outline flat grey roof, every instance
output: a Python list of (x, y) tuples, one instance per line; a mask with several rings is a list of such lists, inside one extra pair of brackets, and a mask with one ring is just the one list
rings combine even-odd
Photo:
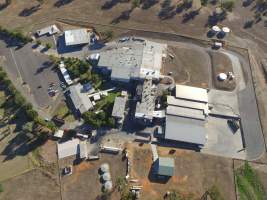
[(103, 67), (107, 68), (112, 71), (111, 72), (111, 79), (121, 79), (130, 80), (130, 78), (138, 78), (143, 54), (142, 55), (143, 48), (144, 48), (142, 43), (138, 43), (133, 46), (127, 46), (115, 48), (108, 50), (100, 52), (100, 58), (98, 64), (99, 67)]
[(173, 158), (165, 157), (159, 157), (158, 162), (158, 169), (157, 173), (158, 175), (169, 176), (173, 176), (174, 172), (174, 160)]
[(85, 29), (80, 29), (68, 30), (64, 32), (66, 46), (72, 45), (76, 45), (90, 43), (90, 38), (92, 34), (93, 33), (89, 30), (84, 28)]
[(166, 120), (165, 139), (166, 139), (185, 142), (204, 145), (206, 142), (206, 138), (205, 121), (198, 120), (169, 115), (166, 116)]
[(92, 108), (93, 108), (93, 105), (88, 96), (87, 93), (81, 92), (83, 91), (83, 87), (79, 82), (78, 84), (70, 86), (69, 89), (70, 93), (70, 97), (76, 109), (80, 111), (81, 114), (87, 111)]
[(195, 101), (208, 103), (208, 97), (207, 90), (202, 88), (193, 87), (184, 85), (176, 85), (176, 98), (178, 98), (190, 100)]
[(71, 156), (76, 155), (80, 152), (79, 141), (78, 139), (74, 139), (63, 143), (57, 143), (57, 148), (58, 158), (60, 159)]
[(99, 67), (105, 67), (111, 70), (111, 79), (114, 80), (125, 81), (129, 81), (129, 79), (143, 79), (147, 77), (152, 78), (159, 78), (160, 74), (160, 70), (162, 65), (162, 59), (163, 53), (167, 47), (167, 45), (146, 40), (141, 39), (137, 41), (133, 38), (121, 43), (117, 43), (116, 45), (105, 51), (100, 52), (100, 58), (98, 64)]
[(115, 117), (122, 118), (124, 117), (124, 113), (126, 104), (126, 98), (124, 97), (116, 97), (115, 100), (112, 112), (112, 116)]

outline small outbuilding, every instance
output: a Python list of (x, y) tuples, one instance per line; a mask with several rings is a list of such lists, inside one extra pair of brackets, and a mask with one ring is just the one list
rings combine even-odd
[(53, 25), (46, 27), (42, 29), (37, 30), (36, 32), (39, 37), (44, 36), (42, 35), (46, 35), (50, 36), (55, 34), (59, 32), (60, 31), (56, 25)]
[(170, 177), (174, 175), (174, 159), (169, 157), (159, 157), (156, 164), (158, 165), (156, 165), (157, 167), (156, 174), (160, 176), (165, 176)]
[(93, 33), (92, 31), (84, 28), (82, 29), (80, 29), (68, 30), (64, 32), (66, 46), (79, 45), (86, 44), (90, 43), (90, 40)]

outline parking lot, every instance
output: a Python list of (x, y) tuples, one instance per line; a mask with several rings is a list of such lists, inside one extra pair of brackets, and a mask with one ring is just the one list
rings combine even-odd
[[(31, 43), (26, 45), (23, 47), (18, 49), (14, 48), (7, 48), (6, 43), (0, 40), (0, 53), (4, 59), (3, 66), (6, 71), (17, 87), (27, 99), (29, 101), (35, 106), (37, 107), (40, 112), (45, 117), (49, 117), (49, 111), (52, 107), (56, 106), (55, 102), (57, 102), (56, 99), (60, 99), (62, 95), (61, 94), (60, 81), (56, 70), (47, 55), (32, 51), (34, 50)], [(58, 94), (50, 97), (48, 89), (52, 86), (53, 90)]]

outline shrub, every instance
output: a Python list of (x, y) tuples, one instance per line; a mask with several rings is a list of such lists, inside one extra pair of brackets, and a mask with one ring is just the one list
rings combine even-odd
[(234, 1), (232, 0), (225, 0), (227, 1), (223, 1), (221, 5), (222, 7), (222, 8), (226, 9), (226, 10), (231, 12), (234, 7)]
[(2, 184), (0, 182), (0, 193), (4, 191)]
[(36, 44), (39, 46), (42, 44), (40, 40), (36, 40)]
[(45, 47), (47, 48), (45, 49), (49, 49), (53, 46), (49, 43), (46, 43)]

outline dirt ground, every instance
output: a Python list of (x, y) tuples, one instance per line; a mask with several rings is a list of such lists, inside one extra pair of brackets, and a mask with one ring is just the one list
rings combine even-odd
[(4, 192), (0, 193), (0, 199), (3, 200), (37, 200), (35, 199), (42, 200), (59, 200), (60, 198), (60, 193), (59, 186), (56, 180), (52, 179), (48, 174), (44, 173), (40, 170), (33, 170), (31, 171), (26, 173), (22, 175), (3, 182), (2, 183)]
[(141, 195), (143, 200), (156, 199), (162, 199), (167, 190), (177, 190), (183, 194), (188, 195), (192, 194), (198, 200), (208, 189), (214, 185), (219, 189), (221, 194), (228, 200), (235, 200), (235, 190), (232, 165), (233, 164), (231, 159), (227, 159), (220, 157), (211, 156), (190, 151), (182, 150), (176, 150), (175, 154), (169, 155), (170, 148), (160, 147), (158, 149), (159, 156), (173, 157), (175, 160), (175, 169), (174, 176), (169, 179), (167, 183), (163, 184), (149, 178), (150, 177), (152, 161), (152, 153), (149, 145), (144, 145), (141, 147), (136, 144), (132, 144), (127, 147), (130, 152), (132, 165), (131, 172), (131, 177), (138, 179), (140, 183), (143, 187)]
[(165, 75), (169, 75), (169, 72), (172, 72), (172, 76), (177, 84), (183, 84), (205, 88), (208, 88), (209, 73), (207, 65), (209, 65), (208, 55), (203, 51), (196, 49), (197, 48), (183, 47), (184, 46), (178, 47), (168, 47), (168, 53), (167, 57), (164, 62), (164, 65), (161, 72)]
[[(87, 162), (85, 161), (77, 165), (74, 165), (73, 170), (73, 174), (69, 176), (62, 177), (61, 181), (62, 183), (62, 194), (64, 200), (95, 200), (102, 192), (102, 186), (100, 182), (98, 170), (99, 170), (101, 164), (108, 163), (110, 167), (110, 172), (112, 177), (113, 187), (115, 184), (117, 177), (126, 176), (126, 160), (122, 161), (122, 156), (120, 155), (101, 154), (100, 160), (92, 161)], [(61, 169), (62, 168), (72, 163), (74, 158), (72, 157), (65, 159), (60, 161)], [(112, 200), (116, 200), (119, 199), (118, 192), (115, 190), (112, 194)]]
[(223, 73), (227, 74), (229, 72), (233, 72), (233, 69), (231, 61), (228, 57), (228, 56), (223, 54), (223, 53), (211, 51), (210, 54), (212, 66), (213, 82), (215, 88), (218, 89), (230, 91), (234, 90), (236, 86), (236, 82), (233, 80), (219, 81), (218, 78), (218, 74)]

